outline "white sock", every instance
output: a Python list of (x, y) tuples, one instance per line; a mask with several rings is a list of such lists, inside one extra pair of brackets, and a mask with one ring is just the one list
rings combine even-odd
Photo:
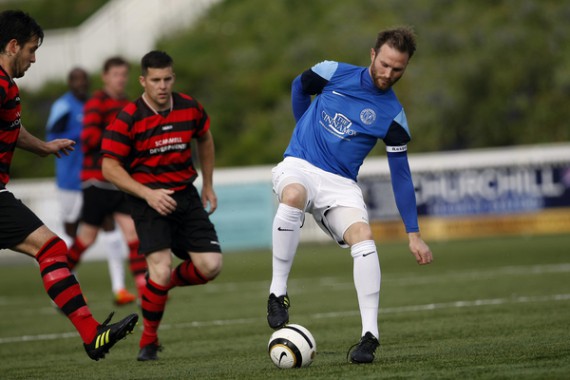
[(272, 280), (270, 288), (270, 293), (280, 296), (287, 293), (287, 282), (299, 242), (300, 236), (301, 222), (304, 212), (296, 208), (280, 203), (274, 219), (272, 234), (273, 243)]
[(106, 245), (108, 253), (108, 264), (113, 294), (116, 293), (120, 290), (125, 288), (124, 264), (126, 255), (126, 246), (122, 234), (117, 227), (113, 231), (103, 232), (101, 236), (102, 236)]
[(353, 245), (351, 248), (351, 254), (353, 258), (353, 273), (355, 288), (356, 288), (362, 323), (362, 336), (369, 331), (377, 338), (379, 338), (378, 323), (379, 294), (380, 290), (381, 274), (380, 266), (376, 248), (374, 241), (370, 240), (366, 240)]

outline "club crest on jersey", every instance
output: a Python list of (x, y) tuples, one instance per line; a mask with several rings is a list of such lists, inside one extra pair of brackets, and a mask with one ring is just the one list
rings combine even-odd
[(374, 110), (369, 108), (366, 108), (361, 111), (360, 115), (360, 119), (362, 123), (366, 125), (370, 125), (374, 123), (376, 119), (376, 114)]
[(322, 125), (328, 130), (334, 134), (342, 138), (346, 136), (353, 136), (357, 133), (350, 129), (352, 123), (349, 118), (342, 114), (337, 113), (332, 117), (323, 111), (322, 116), (323, 121)]

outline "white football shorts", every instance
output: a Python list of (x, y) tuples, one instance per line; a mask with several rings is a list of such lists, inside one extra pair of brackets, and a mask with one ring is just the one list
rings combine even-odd
[(304, 211), (313, 215), (315, 220), (322, 230), (332, 237), (341, 247), (348, 247), (343, 238), (345, 232), (353, 224), (357, 222), (363, 222), (368, 224), (368, 214), (360, 187), (352, 180), (323, 170), (302, 159), (291, 157), (287, 157), (272, 169), (273, 190), (280, 200), (284, 187), (293, 183), (301, 184), (307, 190), (307, 203)]
[(60, 214), (62, 222), (67, 223), (74, 223), (79, 221), (83, 203), (83, 196), (81, 191), (58, 189), (58, 195), (60, 206)]

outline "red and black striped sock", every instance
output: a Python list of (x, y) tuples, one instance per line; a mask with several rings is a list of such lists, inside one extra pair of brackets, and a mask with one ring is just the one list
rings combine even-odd
[(67, 253), (67, 258), (70, 270), (73, 270), (78, 264), (80, 260), (81, 256), (87, 248), (87, 246), (77, 238), (75, 238), (73, 243), (71, 247)]
[(93, 317), (86, 303), (79, 285), (75, 277), (70, 271), (68, 265), (67, 248), (64, 242), (58, 237), (54, 237), (44, 244), (37, 254), (35, 259), (38, 261), (44, 286), (49, 296), (62, 311), (71, 321), (79, 333), (82, 339), (85, 343), (89, 343), (96, 337), (96, 329), (99, 324)]
[(139, 253), (139, 240), (135, 240), (128, 243), (129, 253), (129, 267), (135, 281), (139, 297), (140, 298), (142, 297), (146, 284), (146, 280), (145, 276), (147, 271), (147, 265), (145, 256)]
[(143, 293), (141, 305), (142, 311), (144, 329), (141, 337), (140, 344), (141, 348), (153, 343), (158, 344), (158, 338), (157, 331), (164, 313), (166, 303), (168, 296), (168, 288), (155, 283), (149, 278), (147, 278), (146, 286)]
[(178, 265), (171, 273), (171, 279), (168, 287), (171, 288), (178, 286), (186, 286), (199, 285), (207, 283), (208, 279), (204, 276), (200, 272), (195, 266), (191, 260), (186, 260)]

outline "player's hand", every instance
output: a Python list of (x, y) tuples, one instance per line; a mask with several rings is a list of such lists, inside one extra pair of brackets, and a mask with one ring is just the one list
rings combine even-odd
[[(201, 197), (203, 206), (205, 210), (207, 210), (209, 215), (211, 215), (217, 208), (217, 197), (212, 187), (203, 187), (202, 190)], [(208, 203), (209, 205), (209, 210), (208, 207)]]
[(61, 158), (62, 154), (68, 156), (73, 150), (74, 152), (75, 141), (68, 139), (56, 139), (45, 143), (45, 156), (50, 154), (54, 154), (57, 158)]
[(165, 216), (170, 214), (176, 210), (177, 203), (171, 196), (175, 191), (168, 189), (153, 189), (148, 192), (145, 199), (150, 206), (157, 211), (160, 215)]
[(423, 265), (430, 264), (433, 260), (433, 256), (431, 251), (428, 245), (424, 242), (419, 233), (409, 233), (409, 248), (412, 253), (415, 257), (418, 264)]

